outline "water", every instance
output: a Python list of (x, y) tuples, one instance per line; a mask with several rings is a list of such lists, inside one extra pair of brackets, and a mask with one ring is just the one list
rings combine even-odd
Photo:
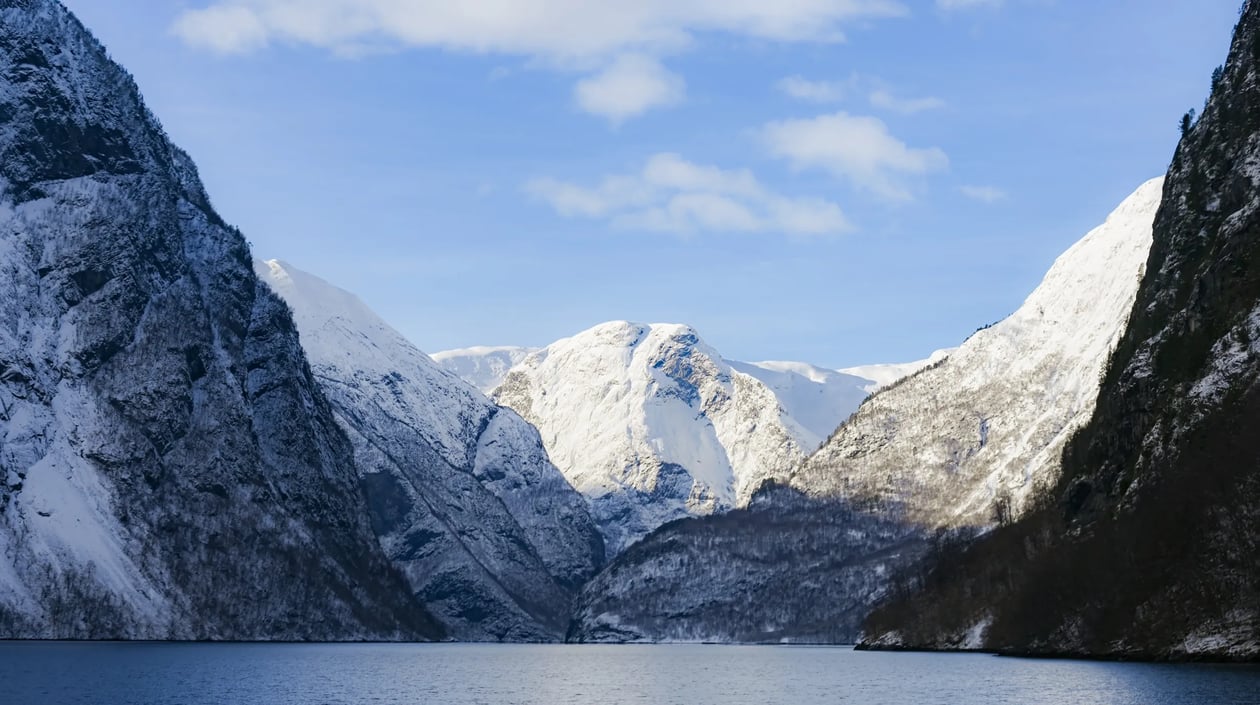
[(855, 652), (848, 648), (708, 646), (362, 645), (144, 644), (22, 643), (0, 643), (0, 701), (3, 705), (94, 703), (122, 703), (174, 705), (412, 703), (425, 705), (514, 703), (564, 705), (572, 703), (726, 705), (730, 703), (948, 705), (1113, 705), (1169, 705), (1187, 703), (1260, 703), (1260, 666), (1159, 665), (1013, 659), (971, 654), (899, 654)]

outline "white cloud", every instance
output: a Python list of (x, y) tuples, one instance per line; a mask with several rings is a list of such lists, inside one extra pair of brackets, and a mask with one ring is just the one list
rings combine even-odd
[(940, 148), (912, 148), (892, 135), (885, 124), (877, 118), (837, 112), (808, 119), (787, 120), (768, 123), (761, 129), (761, 136), (772, 155), (788, 160), (796, 169), (818, 168), (847, 179), (857, 187), (891, 200), (911, 200), (912, 196), (907, 182), (910, 177), (921, 176), (948, 167), (948, 158)]
[(994, 8), (999, 7), (1003, 4), (1004, 0), (935, 0), (938, 8), (948, 11), (973, 9), (983, 7), (990, 7)]
[(960, 192), (967, 197), (980, 202), (991, 204), (1005, 199), (1007, 195), (1005, 191), (996, 187), (990, 186), (986, 186), (964, 185), (959, 188)]
[(264, 47), (268, 40), (268, 30), (254, 12), (245, 7), (222, 5), (185, 13), (178, 18), (173, 28), (174, 32), (189, 45), (223, 54), (246, 53)]
[(617, 122), (680, 99), (682, 80), (657, 64), (622, 65), (628, 55), (655, 59), (688, 48), (701, 33), (723, 33), (739, 37), (785, 42), (839, 42), (847, 25), (908, 14), (900, 0), (730, 0), (213, 0), (208, 6), (182, 11), (172, 29), (189, 45), (225, 54), (250, 52), (274, 43), (314, 45), (342, 55), (360, 55), (384, 49), (421, 48), (521, 57), (557, 69), (603, 72), (582, 81), (575, 91), (579, 106)]
[(596, 186), (586, 187), (549, 178), (533, 179), (525, 185), (526, 192), (549, 205), (562, 216), (601, 219), (618, 228), (676, 233), (713, 232), (760, 232), (808, 235), (834, 234), (850, 230), (851, 226), (838, 205), (824, 199), (786, 197), (768, 190), (746, 169), (728, 170), (690, 162), (675, 154), (661, 153), (651, 157), (637, 173), (607, 176)]
[(907, 115), (944, 107), (946, 103), (941, 99), (933, 97), (928, 97), (913, 99), (903, 99), (895, 97), (888, 90), (880, 89), (872, 92), (869, 98), (870, 102), (874, 107)]
[(605, 117), (616, 124), (654, 108), (672, 105), (681, 101), (685, 94), (685, 83), (681, 77), (668, 71), (656, 60), (645, 55), (629, 54), (619, 57), (602, 72), (578, 82), (574, 90), (575, 99), (579, 107), (586, 112)]
[(844, 86), (838, 82), (826, 81), (812, 81), (796, 75), (783, 78), (776, 83), (776, 87), (785, 94), (796, 99), (810, 102), (825, 103), (837, 102), (843, 99), (845, 92)]
[(604, 57), (631, 51), (666, 51), (687, 45), (696, 33), (715, 32), (779, 41), (842, 41), (844, 26), (854, 22), (905, 15), (907, 11), (898, 0), (778, 0), (774, 2), (699, 0), (637, 0), (633, 2), (574, 0), (217, 0), (205, 8), (185, 11), (176, 22), (182, 37), (197, 45), (222, 50), (248, 51), (259, 46), (255, 36), (239, 42), (241, 26), (262, 27), (264, 38), (306, 43), (326, 48), (373, 43), (562, 59)]

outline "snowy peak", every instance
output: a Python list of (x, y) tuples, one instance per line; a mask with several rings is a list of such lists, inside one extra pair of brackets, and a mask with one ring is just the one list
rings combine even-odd
[(1145, 183), (1098, 226), (1058, 258), (1038, 287), (1011, 317), (978, 332), (942, 361), (873, 396), (803, 467), (793, 481), (799, 489), (819, 495), (840, 494), (897, 505), (925, 524), (983, 523), (1021, 511), (1035, 491), (1056, 480), (1064, 443), (1092, 414), (1106, 360), (1125, 327), (1150, 250), (1153, 219), (1160, 203), (1162, 178)]
[(772, 390), (755, 377), (734, 369), (688, 325), (607, 322), (533, 352), (511, 370), (495, 394), (496, 401), (512, 408), (538, 427), (550, 456), (577, 489), (589, 498), (613, 554), (666, 521), (685, 516), (710, 514), (741, 505), (766, 478), (780, 477), (805, 456), (801, 439), (813, 436), (785, 412)]
[(467, 348), (449, 350), (431, 354), (432, 359), (445, 369), (470, 383), (483, 393), (489, 395), (500, 385), (510, 369), (525, 359), (535, 348), (512, 346), (475, 346)]

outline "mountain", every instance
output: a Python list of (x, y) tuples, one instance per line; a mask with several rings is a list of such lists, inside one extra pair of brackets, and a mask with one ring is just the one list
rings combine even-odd
[(976, 333), (953, 352), (872, 396), (807, 459), (756, 492), (747, 510), (724, 517), (676, 522), (663, 527), (615, 560), (583, 589), (571, 638), (581, 641), (667, 640), (768, 641), (852, 641), (869, 608), (886, 593), (892, 575), (947, 538), (984, 529), (1028, 511), (1030, 496), (1056, 482), (1062, 445), (1090, 418), (1109, 353), (1123, 330), (1150, 247), (1152, 221), (1159, 202), (1161, 180), (1145, 183), (1099, 226), (1062, 255), (1022, 306), (1005, 320)]
[(447, 372), (378, 317), (355, 296), (289, 264), (274, 260), (254, 263), (259, 277), (288, 302), (316, 379), (332, 405), (336, 419), (353, 443), (355, 459), (375, 530), (388, 557), (407, 579), (417, 598), (441, 620), (450, 635), (461, 640), (553, 641), (565, 635), (573, 594), (603, 563), (603, 544), (585, 503), (548, 459), (537, 431), (511, 410), (497, 406), (469, 384)]
[(246, 240), (215, 213), (188, 156), (169, 142), (132, 81), (74, 16), (55, 0), (3, 0), (0, 7), (0, 636), (8, 638), (250, 639), (437, 639), (443, 632), (386, 559), (373, 532), (350, 446), (309, 369), (289, 309), (254, 276)]
[(975, 542), (947, 547), (903, 579), (901, 589), (866, 621), (868, 647), (976, 648), (1008, 652), (1164, 659), (1255, 659), (1260, 656), (1260, 475), (1260, 438), (1251, 432), (1260, 416), (1260, 167), (1260, 3), (1244, 4), (1227, 62), (1213, 77), (1213, 92), (1197, 124), (1188, 114), (1163, 190), (1149, 258), (1128, 325), (1107, 365), (1093, 416), (1066, 446), (1061, 475), (1020, 520), (991, 532)]
[(1162, 178), (1144, 183), (1096, 228), (1061, 255), (1018, 311), (996, 324), (978, 331), (947, 357), (877, 394), (793, 474), (790, 483), (799, 490), (815, 496), (842, 496), (883, 505), (916, 523), (929, 527), (982, 525), (1021, 513), (1032, 495), (1056, 481), (1063, 445), (1092, 413), (1106, 362), (1124, 328), (1150, 248), (1152, 222), (1161, 197)]
[[(538, 428), (551, 457), (577, 490), (588, 498), (612, 556), (663, 523), (682, 517), (719, 513), (743, 505), (763, 480), (784, 475), (819, 439), (789, 415), (771, 389), (754, 376), (735, 369), (688, 326), (668, 324), (647, 325), (620, 321), (605, 323), (536, 351), (512, 368), (494, 394), (495, 401), (514, 409)], [(832, 427), (852, 408), (836, 409)]]
[(534, 352), (536, 348), (509, 346), (477, 346), (468, 348), (444, 351), (431, 354), (432, 359), (446, 370), (458, 376), (474, 386), (483, 393), (489, 395), (500, 385), (510, 369), (521, 362), (530, 354)]

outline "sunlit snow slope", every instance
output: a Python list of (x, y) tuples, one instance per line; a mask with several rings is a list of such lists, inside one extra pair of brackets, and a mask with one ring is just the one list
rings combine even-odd
[(1160, 201), (1162, 178), (1143, 184), (1100, 225), (1058, 258), (1036, 290), (1013, 315), (978, 332), (947, 357), (875, 395), (793, 476), (792, 485), (810, 494), (854, 496), (904, 508), (909, 517), (927, 524), (982, 523), (1020, 513), (1034, 489), (1055, 482), (1065, 441), (1091, 416), (1107, 357), (1124, 329), (1150, 249), (1152, 224)]

